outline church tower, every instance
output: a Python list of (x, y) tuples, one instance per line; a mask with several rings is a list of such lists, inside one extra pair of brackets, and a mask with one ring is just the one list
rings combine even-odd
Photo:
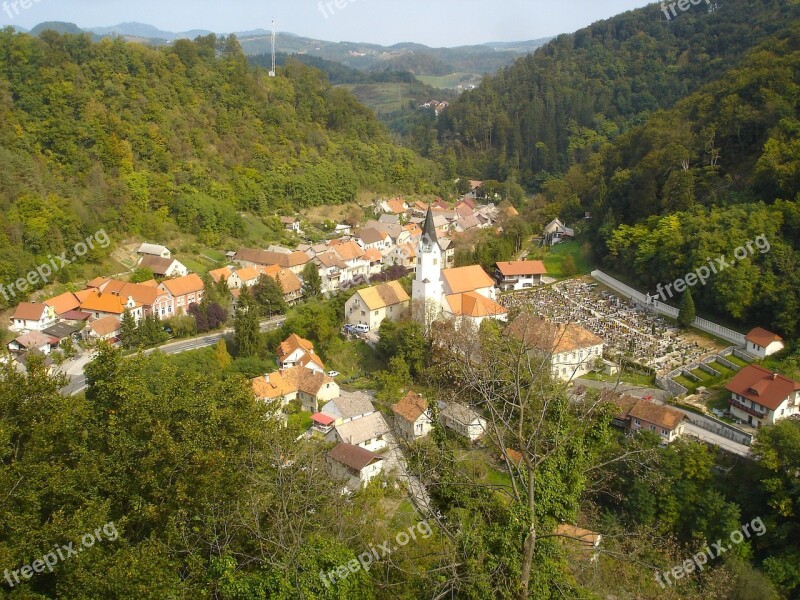
[(437, 319), (442, 310), (443, 292), (441, 277), (442, 263), (442, 252), (438, 240), (433, 220), (432, 210), (429, 205), (424, 223), (421, 237), (417, 247), (417, 254), (416, 275), (412, 285), (412, 304), (414, 318), (422, 323), (427, 331), (430, 324)]

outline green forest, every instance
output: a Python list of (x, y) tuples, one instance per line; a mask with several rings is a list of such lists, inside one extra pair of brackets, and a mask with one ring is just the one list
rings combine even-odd
[[(6, 29), (0, 33), (0, 156), (7, 168), (0, 170), (0, 280), (11, 281), (104, 226), (114, 238), (145, 235), (156, 238), (168, 227), (175, 226), (210, 246), (244, 236), (246, 213), (257, 219), (277, 214), (292, 214), (301, 207), (350, 202), (360, 191), (422, 193), (434, 191), (441, 181), (436, 165), (393, 143), (385, 127), (347, 92), (333, 88), (319, 71), (291, 61), (274, 79), (248, 63), (235, 37), (209, 36), (159, 49), (108, 39), (93, 44), (87, 35), (61, 35), (47, 30), (35, 38)], [(99, 260), (96, 253), (86, 260)]]

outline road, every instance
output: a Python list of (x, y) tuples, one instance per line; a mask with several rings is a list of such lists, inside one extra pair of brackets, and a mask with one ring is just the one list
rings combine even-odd
[[(149, 355), (156, 351), (169, 355), (173, 355), (214, 345), (220, 340), (233, 334), (234, 330), (229, 328), (222, 331), (193, 338), (178, 341), (144, 351), (143, 355)], [(82, 358), (68, 366), (65, 372), (70, 378), (70, 383), (61, 390), (64, 395), (74, 395), (86, 389), (86, 378), (83, 370), (93, 357), (93, 353), (86, 353)], [(282, 315), (260, 323), (260, 329), (262, 333), (280, 327), (285, 319)]]
[(750, 457), (751, 453), (750, 447), (733, 441), (724, 437), (704, 429), (692, 423), (684, 423), (684, 435), (696, 438), (702, 441), (721, 448), (725, 450), (743, 457)]

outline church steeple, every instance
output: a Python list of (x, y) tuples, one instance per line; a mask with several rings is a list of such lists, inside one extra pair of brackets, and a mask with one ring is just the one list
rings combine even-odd
[(443, 292), (441, 279), (442, 261), (442, 253), (436, 233), (432, 211), (430, 205), (423, 226), (417, 250), (416, 274), (412, 286), (413, 313), (416, 319), (425, 325), (426, 330), (438, 317), (442, 309)]
[(428, 245), (438, 244), (438, 240), (431, 207), (429, 204), (422, 230), (422, 243)]

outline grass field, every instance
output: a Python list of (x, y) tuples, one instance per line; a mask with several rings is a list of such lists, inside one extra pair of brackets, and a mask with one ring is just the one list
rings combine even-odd
[(593, 270), (594, 264), (589, 255), (589, 249), (580, 241), (575, 240), (559, 244), (543, 252), (535, 252), (528, 257), (533, 260), (542, 259), (549, 276), (562, 279), (571, 275), (565, 273), (563, 269), (563, 264), (564, 258), (568, 255), (572, 256), (577, 270), (577, 274), (587, 274)]
[(343, 84), (339, 86), (348, 90), (363, 104), (379, 115), (396, 111), (407, 105), (407, 101), (417, 94), (412, 94), (412, 84), (400, 83), (378, 83), (374, 84)]
[(618, 381), (643, 387), (655, 387), (655, 378), (651, 376), (623, 370), (619, 375), (607, 375), (602, 373), (591, 372), (581, 377), (586, 379), (614, 383)]
[(417, 79), (432, 87), (442, 89), (457, 89), (460, 84), (465, 87), (469, 85), (478, 85), (481, 81), (481, 76), (473, 73), (455, 73), (444, 76), (417, 75)]

